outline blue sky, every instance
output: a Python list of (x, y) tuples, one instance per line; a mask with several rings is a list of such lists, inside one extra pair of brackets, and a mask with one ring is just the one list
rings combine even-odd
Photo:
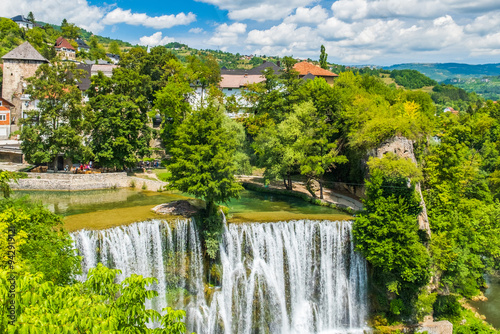
[(120, 0), (107, 2), (95, 0), (2, 0), (0, 4), (0, 15), (8, 17), (32, 11), (38, 20), (59, 24), (63, 18), (97, 34), (144, 45), (161, 45), (173, 41), (181, 42), (196, 48), (220, 49), (236, 53), (246, 54), (290, 56), (317, 59), (321, 44), (325, 45), (329, 61), (342, 64), (367, 64), (386, 65), (408, 62), (458, 62), (474, 64), (485, 63), (500, 63), (500, 0), (340, 0), (332, 1), (310, 0), (218, 0), (140, 1)]

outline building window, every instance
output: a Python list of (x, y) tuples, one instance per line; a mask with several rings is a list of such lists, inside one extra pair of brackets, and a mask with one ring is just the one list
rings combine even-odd
[(6, 114), (0, 114), (0, 121), (6, 121)]

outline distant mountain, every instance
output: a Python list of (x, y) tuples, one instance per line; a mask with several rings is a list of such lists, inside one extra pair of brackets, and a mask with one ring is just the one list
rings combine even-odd
[(386, 67), (382, 67), (385, 69), (392, 70), (411, 69), (416, 70), (437, 81), (441, 82), (447, 79), (458, 78), (465, 78), (489, 76), (496, 76), (500, 75), (500, 63), (490, 64), (473, 65), (456, 63), (409, 63), (405, 64), (399, 64)]

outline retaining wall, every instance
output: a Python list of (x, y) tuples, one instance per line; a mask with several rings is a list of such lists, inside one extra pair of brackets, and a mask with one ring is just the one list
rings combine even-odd
[(124, 171), (119, 173), (82, 174), (62, 173), (27, 173), (29, 178), (23, 179), (19, 179), (17, 183), (13, 182), (10, 183), (12, 189), (23, 190), (59, 190), (66, 191), (89, 190), (99, 189), (122, 188), (130, 187), (133, 180), (137, 189), (141, 189), (144, 185), (149, 190), (156, 191), (166, 183), (162, 182), (134, 177), (128, 177)]

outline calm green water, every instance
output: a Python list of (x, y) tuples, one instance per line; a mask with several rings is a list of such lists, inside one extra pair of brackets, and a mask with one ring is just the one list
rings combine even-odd
[(500, 278), (488, 278), (488, 288), (485, 292), (485, 296), (489, 299), (487, 301), (481, 302), (482, 301), (475, 302), (471, 302), (471, 305), (477, 309), (480, 314), (486, 316), (486, 321), (493, 325), (496, 329), (500, 329)]
[[(68, 216), (104, 210), (127, 208), (150, 205), (154, 206), (162, 203), (189, 198), (179, 193), (167, 192), (162, 193), (147, 191), (141, 191), (130, 189), (111, 189), (107, 190), (77, 191), (72, 192), (52, 191), (16, 191), (14, 196), (20, 196), (29, 195), (33, 200), (42, 202), (45, 205), (52, 211), (63, 216)], [(241, 194), (241, 198), (237, 200), (232, 200), (227, 204), (232, 214), (255, 212), (283, 212), (306, 214), (338, 214), (342, 212), (326, 207), (322, 207), (311, 204), (298, 198), (281, 195), (274, 195), (245, 190)]]

